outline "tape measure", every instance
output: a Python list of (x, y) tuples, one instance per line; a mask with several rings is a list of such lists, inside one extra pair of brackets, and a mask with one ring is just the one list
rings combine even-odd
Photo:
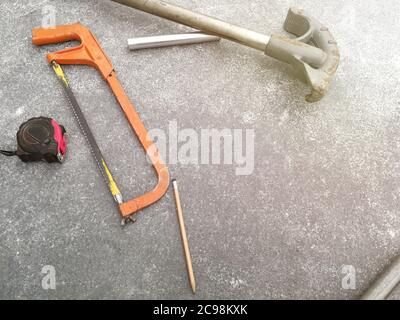
[(17, 156), (24, 162), (45, 161), (49, 163), (58, 162), (63, 163), (65, 159), (67, 144), (65, 136), (66, 132), (65, 128), (57, 123), (54, 119), (43, 117), (35, 117), (37, 118), (32, 118), (22, 124), (17, 133), (17, 151), (10, 151), (0, 150), (0, 153), (6, 156)]

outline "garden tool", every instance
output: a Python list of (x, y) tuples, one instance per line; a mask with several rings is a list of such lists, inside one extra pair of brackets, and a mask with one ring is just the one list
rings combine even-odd
[(301, 10), (290, 8), (284, 26), (286, 31), (298, 37), (293, 39), (278, 35), (269, 36), (256, 32), (204, 15), (190, 11), (181, 7), (175, 6), (159, 0), (111, 0), (139, 10), (165, 18), (202, 31), (206, 33), (218, 36), (264, 52), (271, 57), (292, 65), (296, 76), (311, 87), (311, 93), (305, 97), (308, 102), (315, 102), (322, 99), (330, 86), (331, 80), (338, 67), (340, 58), (337, 44), (329, 30), (315, 19), (310, 17)]
[[(77, 40), (81, 42), (79, 46), (65, 49), (61, 51), (48, 54), (47, 57), (48, 62), (52, 64), (59, 76), (64, 82), (63, 75), (58, 67), (59, 65), (68, 64), (75, 64), (88, 65), (96, 68), (107, 82), (120, 105), (127, 119), (142, 145), (152, 163), (158, 178), (158, 182), (155, 188), (151, 191), (129, 201), (123, 202), (122, 197), (119, 206), (123, 223), (131, 219), (134, 214), (143, 209), (153, 204), (162, 198), (168, 189), (170, 180), (168, 170), (162, 159), (154, 142), (149, 138), (148, 133), (137, 112), (124, 91), (116, 76), (113, 66), (96, 39), (89, 29), (79, 23), (74, 24), (58, 26), (46, 29), (42, 28), (32, 29), (32, 42), (36, 45), (42, 45)], [(88, 138), (93, 150), (96, 149), (92, 139)], [(107, 176), (111, 174), (101, 161)], [(77, 117), (79, 121), (83, 121), (83, 117), (78, 114)], [(73, 99), (71, 93), (68, 98)], [(76, 103), (72, 101), (72, 106)], [(90, 132), (86, 129), (86, 133)]]

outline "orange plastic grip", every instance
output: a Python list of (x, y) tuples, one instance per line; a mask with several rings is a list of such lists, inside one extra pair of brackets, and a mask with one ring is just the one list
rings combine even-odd
[(55, 28), (51, 28), (43, 29), (44, 28), (33, 29), (32, 34), (32, 43), (38, 46), (42, 45), (59, 43), (69, 41), (76, 40), (80, 40), (80, 36), (79, 33), (82, 33), (81, 25), (79, 23), (67, 25), (59, 26)]
[(85, 27), (79, 23), (74, 23), (76, 24), (64, 25), (46, 29), (44, 28), (37, 28), (32, 30), (32, 44), (39, 45), (51, 44), (75, 40), (81, 41), (81, 44), (77, 47), (69, 48), (55, 53), (51, 53), (46, 56), (49, 62), (55, 61), (60, 64), (76, 64), (89, 65), (96, 68), (106, 80), (113, 70), (112, 64), (91, 32)]
[(111, 88), (123, 111), (126, 117), (152, 162), (154, 168), (158, 177), (158, 182), (155, 188), (151, 191), (145, 194), (120, 205), (121, 214), (123, 218), (128, 218), (138, 211), (153, 204), (162, 198), (168, 189), (170, 177), (167, 167), (159, 157), (159, 153), (153, 141), (149, 138), (148, 133), (137, 112), (124, 91), (116, 76), (110, 61), (89, 29), (78, 23), (65, 25), (47, 29), (39, 28), (32, 30), (32, 40), (33, 44), (38, 45), (52, 44), (74, 40), (78, 40), (82, 42), (78, 47), (70, 48), (57, 52), (48, 54), (47, 59), (50, 64), (53, 60), (59, 64), (81, 64), (93, 66), (100, 72)]

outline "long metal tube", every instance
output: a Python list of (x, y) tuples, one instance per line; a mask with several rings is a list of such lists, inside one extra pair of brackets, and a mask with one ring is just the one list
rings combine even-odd
[(144, 49), (165, 47), (181, 45), (195, 44), (218, 41), (222, 38), (198, 32), (193, 33), (175, 34), (169, 35), (151, 36), (143, 37), (139, 37), (128, 39), (128, 46), (129, 50), (137, 50)]
[(382, 300), (386, 299), (389, 295), (400, 282), (400, 255), (392, 263), (384, 273), (379, 277), (365, 294), (361, 298), (361, 300)]
[(248, 29), (237, 26), (231, 24), (202, 14), (196, 13), (178, 6), (175, 6), (162, 1), (154, 0), (111, 0), (113, 1), (155, 15), (159, 16), (164, 18), (202, 31), (206, 33), (213, 34), (221, 37), (247, 46), (265, 52), (267, 46), (270, 40), (270, 36), (255, 32)]

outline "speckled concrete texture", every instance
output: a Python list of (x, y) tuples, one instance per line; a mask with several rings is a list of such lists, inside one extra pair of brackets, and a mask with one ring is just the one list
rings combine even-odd
[[(49, 1), (45, 0), (7, 1), (0, 2), (0, 54), (1, 148), (15, 148), (15, 134), (20, 124), (31, 117), (42, 115), (55, 118), (67, 128), (69, 141), (68, 159), (64, 165), (25, 164), (16, 159), (0, 158), (0, 299), (193, 299), (187, 280), (172, 190), (160, 202), (140, 213), (136, 224), (121, 229), (117, 208), (110, 197), (69, 108), (62, 88), (45, 60), (45, 53), (66, 47), (62, 44), (38, 48), (31, 44), (31, 29), (42, 24), (44, 6), (55, 6), (58, 24), (81, 22), (91, 29), (112, 61), (120, 79), (147, 127), (168, 130), (169, 121), (177, 121), (179, 128), (255, 129), (255, 167), (253, 175), (236, 177), (234, 167), (229, 165), (169, 165), (171, 173), (179, 182), (198, 286), (197, 299), (353, 299), (358, 297), (392, 258), (400, 252), (400, 173), (399, 168), (400, 126), (400, 50), (398, 17), (400, 2), (395, 0), (311, 1), (170, 0), (174, 3), (265, 33), (280, 33), (287, 10), (291, 5), (303, 8), (331, 28), (341, 50), (341, 64), (326, 98), (317, 104), (308, 104), (303, 100), (308, 88), (292, 76), (289, 67), (254, 50), (229, 42), (133, 52), (126, 50), (126, 38), (136, 36), (182, 32), (189, 28), (107, 1)], [(154, 174), (108, 87), (94, 68), (68, 65), (65, 70), (90, 124), (126, 198), (137, 196), (155, 186)], [(57, 290), (43, 290), (41, 269), (50, 264), (56, 269)], [(355, 266), (356, 286), (354, 290), (344, 290), (342, 268), (347, 265)], [(400, 298), (399, 290), (390, 299)]]

